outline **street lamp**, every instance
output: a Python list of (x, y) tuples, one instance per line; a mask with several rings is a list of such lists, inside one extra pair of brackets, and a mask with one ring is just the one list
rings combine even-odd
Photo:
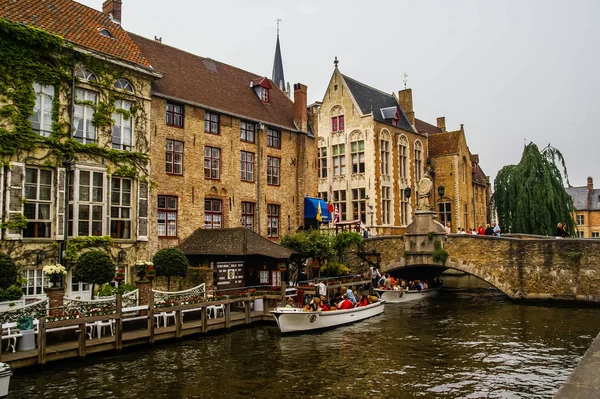
[(406, 187), (404, 190), (404, 194), (407, 200), (408, 199), (411, 197), (411, 189), (410, 187)]
[(42, 248), (41, 250), (37, 252), (36, 257), (36, 263), (38, 266), (42, 263), (46, 256), (46, 254), (44, 250)]
[(117, 260), (118, 264), (122, 264), (125, 261), (127, 253), (126, 252), (124, 249), (122, 249), (118, 252), (117, 256)]
[(445, 191), (445, 187), (443, 185), (439, 185), (437, 191), (438, 189), (438, 192), (440, 199), (444, 196)]

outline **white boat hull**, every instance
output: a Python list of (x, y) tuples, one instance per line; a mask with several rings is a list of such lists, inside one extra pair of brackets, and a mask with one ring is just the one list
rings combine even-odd
[(281, 308), (271, 311), (282, 333), (310, 331), (315, 330), (334, 327), (366, 319), (383, 313), (384, 309), (385, 301), (381, 301), (366, 306), (345, 310), (341, 310), (314, 312), (306, 312), (301, 309)]
[(416, 290), (401, 291), (391, 290), (386, 290), (376, 289), (374, 290), (377, 295), (388, 303), (399, 303), (412, 301), (436, 295), (441, 287), (438, 287), (420, 291)]

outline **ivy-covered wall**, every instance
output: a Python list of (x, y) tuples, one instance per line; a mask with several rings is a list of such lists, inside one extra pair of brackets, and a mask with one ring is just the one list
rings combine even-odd
[[(13, 167), (19, 165), (22, 180), (24, 167), (31, 165), (54, 170), (52, 226), (60, 225), (56, 210), (61, 202), (56, 194), (64, 183), (64, 171), (59, 173), (67, 161), (73, 167), (84, 166), (106, 171), (108, 183), (112, 174), (130, 178), (147, 188), (149, 181), (150, 120), (151, 81), (156, 77), (139, 67), (89, 51), (84, 52), (59, 37), (35, 28), (0, 19), (0, 121), (0, 187), (3, 193), (0, 201), (1, 229), (0, 251), (7, 253), (23, 267), (37, 267), (36, 255), (42, 248), (46, 253), (45, 263), (56, 263), (60, 238), (53, 227), (51, 238), (22, 239), (10, 240), (8, 233), (22, 230), (28, 222), (16, 209), (21, 209), (27, 200), (16, 195), (17, 177)], [(34, 130), (30, 121), (36, 102), (34, 83), (54, 88), (51, 132), (43, 136)], [(83, 144), (73, 138), (71, 118), (73, 103), (88, 106), (94, 110), (92, 122), (96, 132), (96, 143)], [(144, 252), (145, 243), (137, 242), (134, 231), (129, 240), (100, 240), (103, 248), (116, 258), (119, 249), (127, 250), (127, 261), (133, 263), (137, 259), (150, 258)], [(115, 123), (113, 114), (120, 114), (125, 121), (132, 119), (133, 151), (124, 151), (112, 148), (112, 130)], [(93, 103), (74, 98), (73, 87), (95, 91), (98, 101)], [(83, 80), (73, 76), (77, 68), (86, 68), (95, 74), (96, 80)], [(115, 89), (114, 82), (122, 78), (130, 82), (131, 90)], [(118, 99), (132, 102), (131, 110), (117, 108)], [(109, 185), (104, 193), (105, 209), (110, 210)], [(77, 257), (71, 244), (68, 256)], [(103, 215), (105, 224), (111, 224), (107, 215)]]

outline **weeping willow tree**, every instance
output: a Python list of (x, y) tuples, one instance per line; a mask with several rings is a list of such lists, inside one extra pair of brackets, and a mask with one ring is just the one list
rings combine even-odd
[[(519, 164), (515, 165), (507, 165), (500, 170), (494, 182), (494, 193), (492, 197), (498, 215), (499, 223), (503, 232), (535, 234), (540, 235), (554, 235), (558, 223), (566, 224), (566, 231), (573, 235), (574, 229), (572, 197), (564, 189), (563, 178), (569, 184), (566, 166), (562, 154), (555, 148), (548, 145), (541, 152), (534, 143), (529, 143), (525, 148)], [(563, 172), (558, 168), (559, 163)]]

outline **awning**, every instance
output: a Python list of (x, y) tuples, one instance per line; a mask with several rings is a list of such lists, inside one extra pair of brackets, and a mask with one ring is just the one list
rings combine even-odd
[(304, 219), (314, 219), (319, 220), (324, 223), (331, 223), (331, 215), (328, 208), (328, 204), (323, 200), (319, 198), (305, 197), (304, 200)]

